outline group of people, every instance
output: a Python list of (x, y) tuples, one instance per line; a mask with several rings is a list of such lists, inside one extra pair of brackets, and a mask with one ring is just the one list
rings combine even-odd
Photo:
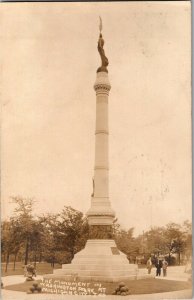
[[(158, 258), (157, 258), (154, 263), (154, 264), (156, 268), (156, 276), (160, 276), (161, 274), (161, 268), (163, 271), (163, 276), (166, 277), (167, 275), (167, 271), (168, 263), (165, 258), (162, 260)], [(151, 270), (153, 266), (153, 263), (151, 257), (150, 257), (147, 262), (148, 275), (149, 274), (151, 274)]]

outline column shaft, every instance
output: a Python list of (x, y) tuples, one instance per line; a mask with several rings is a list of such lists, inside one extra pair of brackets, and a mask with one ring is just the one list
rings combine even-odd
[(94, 86), (96, 93), (96, 119), (95, 142), (95, 153), (94, 176), (94, 191), (93, 196), (91, 200), (91, 207), (87, 214), (90, 225), (112, 225), (114, 217), (114, 212), (111, 207), (109, 199), (109, 161), (108, 157), (109, 151), (108, 138), (109, 134), (108, 123), (108, 100), (109, 92), (111, 87), (108, 78), (108, 74), (105, 72), (98, 72), (96, 82)]

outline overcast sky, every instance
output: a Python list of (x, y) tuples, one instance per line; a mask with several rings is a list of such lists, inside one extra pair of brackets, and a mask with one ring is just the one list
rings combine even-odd
[(2, 4), (0, 12), (0, 29), (3, 51), (1, 88), (3, 101), (2, 110), (2, 131), (1, 178), (2, 214), (4, 218), (12, 214), (13, 206), (9, 202), (9, 196), (35, 197), (36, 202), (35, 213), (59, 212), (65, 204), (86, 212), (90, 206), (94, 161), (95, 103), (96, 99), (93, 87), (96, 75), (96, 70), (100, 65), (100, 59), (97, 49), (99, 14), (103, 21), (103, 36), (105, 40), (105, 53), (109, 60), (109, 77), (112, 88), (109, 97), (109, 127), (110, 199), (119, 221), (126, 228), (135, 227), (135, 235), (152, 226), (160, 226), (172, 221), (181, 222), (191, 218), (191, 108), (190, 85), (190, 2), (168, 2), (70, 3), (30, 3)]

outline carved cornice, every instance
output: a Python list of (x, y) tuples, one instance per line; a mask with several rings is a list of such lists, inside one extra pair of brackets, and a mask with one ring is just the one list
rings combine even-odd
[(110, 91), (111, 87), (109, 84), (103, 83), (97, 83), (94, 85), (94, 89), (96, 89), (94, 90), (101, 89), (105, 90)]
[(94, 87), (95, 92), (96, 90), (96, 94), (105, 94), (109, 95), (109, 92), (111, 88), (111, 86), (106, 84), (95, 84)]

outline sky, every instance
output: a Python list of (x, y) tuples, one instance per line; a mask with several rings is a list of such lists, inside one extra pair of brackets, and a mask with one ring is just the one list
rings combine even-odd
[(49, 212), (56, 213), (62, 210), (64, 205), (69, 205), (85, 213), (90, 207), (94, 163), (96, 95), (93, 87), (96, 77), (96, 71), (100, 64), (100, 59), (97, 49), (99, 30), (99, 14), (103, 21), (103, 37), (105, 41), (104, 49), (109, 61), (109, 78), (111, 85), (109, 100), (109, 186), (110, 200), (119, 222), (125, 229), (135, 227), (135, 234), (139, 234), (153, 226), (162, 226), (170, 222), (180, 223), (187, 219), (191, 219), (191, 70), (190, 2), (167, 2), (57, 3), (4, 3), (0, 10), (0, 37), (3, 44), (1, 58), (2, 79), (0, 83), (2, 97), (1, 148), (1, 179), (2, 219), (13, 215), (14, 206), (10, 201), (11, 196), (33, 197), (36, 201), (34, 211), (36, 215)]

